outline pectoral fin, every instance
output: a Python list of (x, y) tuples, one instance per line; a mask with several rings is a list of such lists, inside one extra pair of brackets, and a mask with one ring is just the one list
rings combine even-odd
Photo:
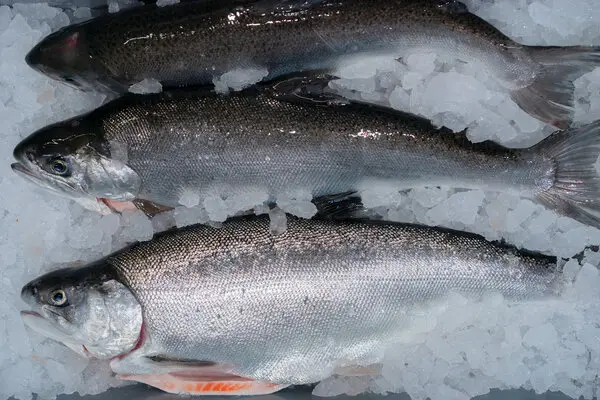
[(140, 210), (146, 214), (150, 218), (157, 214), (167, 211), (172, 210), (172, 207), (165, 206), (148, 201), (149, 200), (137, 199), (137, 198), (131, 201), (119, 201), (103, 198), (98, 199), (103, 203), (113, 212), (118, 213), (122, 213), (128, 211), (133, 211)]

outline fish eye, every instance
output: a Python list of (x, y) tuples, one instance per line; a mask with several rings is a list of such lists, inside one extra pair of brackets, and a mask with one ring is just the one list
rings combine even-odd
[(70, 173), (70, 169), (69, 165), (67, 161), (60, 157), (56, 157), (52, 159), (51, 158), (50, 163), (52, 173), (63, 176), (68, 176)]
[(55, 306), (62, 306), (66, 304), (67, 302), (67, 296), (64, 290), (60, 289), (53, 291), (50, 295), (49, 299), (51, 304)]

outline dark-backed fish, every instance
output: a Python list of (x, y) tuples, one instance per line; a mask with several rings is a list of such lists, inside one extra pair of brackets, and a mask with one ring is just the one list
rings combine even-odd
[(123, 92), (132, 84), (147, 78), (157, 79), (166, 87), (210, 83), (228, 71), (253, 70), (255, 75), (269, 79), (293, 72), (321, 69), (335, 70), (365, 57), (378, 56), (404, 57), (415, 52), (430, 52), (478, 64), (501, 86), (511, 93), (512, 99), (524, 110), (536, 118), (563, 127), (573, 116), (573, 81), (600, 65), (600, 51), (598, 47), (549, 47), (527, 46), (515, 42), (482, 19), (468, 12), (466, 5), (454, 0), (330, 0), (301, 2), (285, 1), (201, 0), (184, 2), (168, 7), (147, 5), (100, 17), (64, 28), (44, 39), (26, 56), (29, 65), (57, 79), (82, 88), (100, 87)]

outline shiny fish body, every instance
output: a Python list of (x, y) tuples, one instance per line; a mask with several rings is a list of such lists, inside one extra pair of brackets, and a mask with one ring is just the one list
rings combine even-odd
[[(213, 197), (226, 198), (244, 194), (245, 189), (257, 189), (268, 194), (271, 201), (295, 188), (316, 196), (366, 189), (375, 182), (385, 182), (401, 188), (436, 186), (489, 189), (532, 197), (553, 186), (555, 167), (552, 160), (533, 151), (506, 149), (491, 143), (472, 144), (463, 135), (435, 129), (428, 121), (417, 117), (354, 104), (324, 107), (312, 104), (278, 101), (265, 94), (244, 91), (222, 97), (209, 90), (180, 90), (156, 95), (126, 95), (86, 115), (44, 129), (34, 134), (17, 147), (15, 155), (26, 163), (30, 152), (45, 153), (57, 151), (47, 149), (57, 143), (66, 147), (63, 151), (75, 152), (69, 141), (86, 137), (106, 158), (111, 156), (110, 149), (119, 148), (125, 155), (112, 154), (112, 158), (124, 157), (124, 161), (141, 183), (132, 196), (166, 206), (177, 206), (182, 193), (187, 190), (198, 193), (202, 199)], [(106, 194), (92, 193), (98, 197), (111, 197)], [(87, 184), (90, 188), (94, 178), (88, 178)]]
[(145, 201), (161, 207), (176, 207), (187, 192), (197, 195), (202, 206), (227, 200), (243, 211), (266, 201), (293, 199), (305, 202), (311, 198), (354, 191), (361, 192), (377, 190), (383, 184), (394, 190), (439, 186), (497, 191), (532, 199), (559, 213), (594, 226), (600, 226), (600, 180), (595, 165), (600, 153), (600, 122), (558, 133), (528, 149), (508, 149), (490, 142), (473, 144), (461, 133), (455, 134), (446, 129), (436, 130), (427, 120), (398, 112), (353, 103), (324, 105), (289, 95), (301, 93), (277, 85), (220, 96), (207, 88), (174, 90), (153, 95), (125, 95), (87, 114), (43, 128), (23, 140), (15, 147), (13, 170), (26, 178), (76, 200), (84, 198), (89, 202), (98, 198), (119, 201)]
[[(166, 87), (212, 83), (226, 73), (249, 69), (256, 78), (272, 79), (288, 73), (313, 70), (336, 70), (366, 57), (379, 56), (399, 58), (418, 52), (429, 52), (479, 65), (497, 85), (510, 92), (513, 100), (524, 110), (540, 120), (566, 128), (573, 116), (573, 81), (600, 65), (600, 49), (596, 47), (541, 47), (525, 46), (514, 42), (485, 21), (470, 13), (465, 5), (455, 0), (326, 0), (303, 2), (288, 2), (220, 0), (201, 0), (182, 3), (167, 7), (145, 6), (101, 17), (65, 28), (47, 37), (27, 55), (27, 64), (50, 76), (81, 88), (108, 88), (114, 91), (126, 91), (128, 86), (147, 78), (157, 79)], [(236, 88), (239, 83), (229, 83)]]
[[(489, 243), (479, 236), (412, 225), (294, 219), (289, 219), (287, 232), (277, 235), (270, 234), (268, 216), (231, 219), (219, 229), (198, 225), (157, 235), (154, 239), (110, 256), (99, 263), (107, 270), (114, 270), (122, 283), (131, 290), (142, 306), (146, 331), (144, 345), (127, 357), (159, 356), (166, 359), (204, 360), (226, 366), (229, 373), (257, 380), (280, 384), (301, 384), (324, 379), (340, 366), (374, 362), (396, 335), (407, 329), (405, 314), (456, 291), (472, 299), (489, 292), (501, 293), (509, 300), (539, 299), (559, 293), (562, 283), (554, 258), (530, 255)], [(117, 373), (142, 373), (127, 359), (112, 364)]]
[[(27, 56), (30, 64), (51, 67), (55, 64), (57, 70), (71, 66), (56, 50), (53, 56), (62, 58), (50, 59), (50, 48), (54, 40), (63, 47), (53, 48), (76, 55), (89, 54), (93, 63), (86, 66), (125, 86), (149, 78), (157, 79), (167, 86), (211, 83), (213, 79), (229, 71), (241, 68), (267, 68), (269, 78), (292, 72), (333, 67), (358, 56), (399, 54), (412, 49), (432, 49), (483, 61), (485, 65), (502, 75), (503, 81), (517, 86), (531, 80), (534, 72), (526, 53), (513, 53), (506, 48), (514, 43), (486, 22), (466, 11), (466, 7), (457, 1), (421, 0), (358, 0), (312, 1), (310, 6), (301, 2), (205, 0), (186, 2), (167, 7), (145, 6), (98, 18), (65, 28), (43, 42)], [(83, 69), (82, 60), (78, 66)]]

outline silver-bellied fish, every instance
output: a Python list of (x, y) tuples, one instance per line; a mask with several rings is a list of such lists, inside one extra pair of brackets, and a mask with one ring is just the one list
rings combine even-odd
[(61, 341), (82, 354), (110, 360), (111, 367), (121, 378), (142, 382), (173, 393), (200, 394), (267, 394), (290, 385), (316, 382), (334, 374), (375, 374), (385, 349), (410, 327), (405, 316), (455, 292), (475, 301), (490, 293), (502, 294), (508, 303), (551, 298), (561, 294), (564, 280), (555, 258), (527, 253), (486, 241), (477, 235), (420, 226), (349, 219), (302, 219), (290, 217), (285, 232), (272, 235), (268, 216), (248, 216), (227, 220), (219, 229), (200, 224), (156, 234), (152, 240), (131, 245), (85, 267), (55, 270), (23, 286), (22, 297), (33, 309), (21, 313), (26, 324), (42, 334)]
[(468, 12), (466, 5), (454, 0), (321, 0), (303, 1), (200, 0), (183, 2), (169, 7), (143, 6), (104, 16), (64, 28), (44, 39), (25, 57), (29, 65), (46, 74), (80, 88), (106, 88), (123, 92), (130, 85), (146, 78), (158, 79), (167, 87), (209, 83), (227, 72), (252, 69), (267, 80), (293, 72), (320, 69), (335, 70), (365, 57), (378, 56), (399, 57), (425, 51), (480, 64), (498, 85), (509, 91), (513, 100), (525, 111), (540, 120), (564, 127), (573, 117), (573, 81), (600, 65), (600, 49), (596, 47), (535, 47), (516, 43), (482, 19)]
[(265, 201), (274, 201), (295, 188), (315, 197), (355, 191), (364, 192), (382, 183), (402, 189), (430, 186), (479, 189), (509, 193), (534, 200), (557, 212), (593, 226), (600, 226), (600, 180), (595, 165), (600, 153), (600, 122), (576, 129), (558, 132), (529, 149), (508, 149), (490, 142), (472, 144), (463, 134), (435, 128), (427, 120), (410, 115), (355, 103), (325, 104), (315, 101), (295, 100), (309, 86), (290, 78), (290, 86), (257, 88), (222, 96), (207, 88), (182, 89), (151, 95), (125, 95), (87, 114), (43, 128), (23, 140), (14, 150), (16, 172), (38, 184), (70, 197), (89, 207), (102, 198), (106, 202), (140, 202), (158, 211), (179, 205), (183, 193), (191, 191), (199, 196), (200, 202), (207, 198), (233, 198), (249, 188), (265, 194)]

